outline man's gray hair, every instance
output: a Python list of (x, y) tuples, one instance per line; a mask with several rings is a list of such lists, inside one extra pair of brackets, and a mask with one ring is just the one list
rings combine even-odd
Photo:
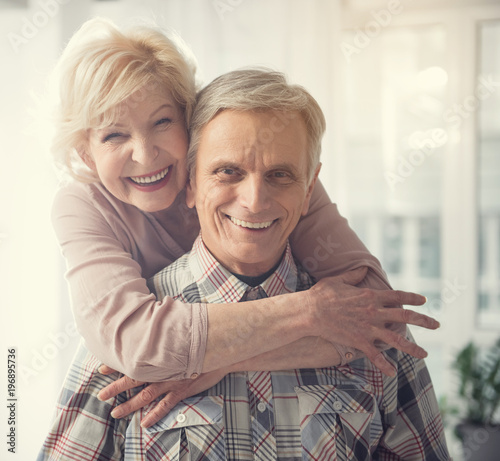
[(312, 179), (320, 158), (321, 142), (326, 126), (324, 115), (316, 100), (302, 86), (289, 84), (284, 74), (266, 69), (260, 68), (252, 68), (229, 72), (215, 79), (198, 93), (190, 127), (190, 145), (187, 158), (187, 167), (192, 178), (195, 170), (196, 154), (199, 146), (202, 130), (214, 117), (224, 110), (247, 111), (276, 111), (276, 123), (271, 122), (269, 126), (257, 135), (260, 143), (271, 142), (275, 133), (280, 131), (299, 113), (305, 124), (307, 132), (308, 178)]

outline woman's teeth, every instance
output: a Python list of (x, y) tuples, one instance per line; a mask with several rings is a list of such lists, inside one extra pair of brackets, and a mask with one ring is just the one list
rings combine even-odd
[(259, 223), (255, 223), (247, 222), (230, 216), (230, 220), (235, 224), (242, 227), (254, 229), (260, 229), (269, 227), (273, 222), (274, 221), (263, 222)]
[(155, 175), (151, 176), (134, 177), (130, 177), (130, 179), (134, 182), (138, 184), (148, 184), (156, 182), (164, 178), (168, 173), (170, 167), (169, 167)]

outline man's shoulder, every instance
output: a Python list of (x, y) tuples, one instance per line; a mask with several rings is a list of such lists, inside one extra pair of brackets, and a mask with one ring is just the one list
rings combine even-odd
[(190, 303), (199, 302), (199, 289), (190, 267), (190, 251), (179, 258), (174, 262), (160, 271), (148, 280), (148, 285), (151, 291), (156, 294), (157, 298), (161, 298), (168, 296), (185, 301)]
[(294, 262), (296, 267), (297, 273), (297, 279), (296, 292), (304, 291), (312, 287), (317, 281), (310, 275), (296, 258), (294, 258)]

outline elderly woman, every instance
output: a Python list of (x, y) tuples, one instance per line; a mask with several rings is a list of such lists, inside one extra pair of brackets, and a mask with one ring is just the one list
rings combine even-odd
[[(314, 190), (309, 211), (291, 236), (292, 250), (320, 282), (310, 290), (242, 304), (185, 304), (168, 297), (157, 300), (147, 287), (146, 280), (190, 249), (200, 229), (196, 216), (185, 204), (187, 133), (196, 93), (194, 69), (175, 41), (150, 28), (137, 28), (124, 33), (105, 20), (90, 20), (75, 35), (66, 48), (57, 67), (60, 91), (59, 114), (54, 150), (59, 163), (76, 179), (61, 187), (53, 205), (53, 222), (68, 268), (67, 275), (75, 319), (85, 344), (80, 347), (60, 398), (57, 419), (44, 447), (44, 459), (73, 459), (64, 450), (87, 452), (102, 442), (97, 431), (86, 426), (72, 447), (64, 433), (74, 427), (74, 420), (87, 392), (94, 394), (114, 379), (98, 372), (101, 362), (136, 380), (151, 382), (182, 380), (175, 394), (176, 401), (217, 383), (219, 369), (250, 358), (264, 371), (269, 353), (287, 346), (296, 354), (311, 355), (311, 367), (316, 365), (317, 348), (304, 341), (304, 350), (297, 351), (297, 341), (306, 337), (318, 337), (323, 345), (334, 343), (338, 354), (332, 354), (332, 365), (354, 359), (359, 350), (388, 375), (394, 370), (374, 343), (378, 341), (421, 358), (427, 353), (387, 325), (408, 323), (434, 329), (439, 325), (431, 318), (402, 308), (388, 309), (384, 306), (419, 305), (426, 301), (421, 295), (390, 290), (378, 261), (368, 253), (319, 184)], [(100, 415), (95, 420), (107, 425), (107, 417)], [(266, 321), (252, 324), (256, 314)], [(165, 388), (155, 389), (155, 398)], [(115, 403), (124, 402), (123, 394)]]

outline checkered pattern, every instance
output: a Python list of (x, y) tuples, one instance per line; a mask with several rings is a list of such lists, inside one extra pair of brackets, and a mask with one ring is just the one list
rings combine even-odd
[[(382, 374), (363, 358), (341, 367), (267, 372), (232, 373), (209, 390), (181, 402), (164, 418), (148, 430), (140, 429), (140, 421), (150, 406), (125, 419), (115, 421), (109, 414), (113, 407), (131, 396), (131, 392), (122, 394), (112, 402), (99, 402), (96, 397), (98, 391), (113, 379), (97, 374), (98, 362), (82, 346), (67, 378), (59, 404), (56, 420), (38, 460), (149, 460), (264, 460), (296, 461), (301, 460), (449, 460), (440, 416), (431, 381), (424, 362), (392, 349), (385, 354), (398, 370), (397, 378), (390, 378)], [(308, 289), (312, 283), (308, 275), (295, 265), (289, 247), (277, 271), (259, 287), (251, 288), (224, 269), (198, 239), (190, 252), (150, 280), (150, 286), (161, 296), (169, 295), (190, 302), (236, 302)]]

